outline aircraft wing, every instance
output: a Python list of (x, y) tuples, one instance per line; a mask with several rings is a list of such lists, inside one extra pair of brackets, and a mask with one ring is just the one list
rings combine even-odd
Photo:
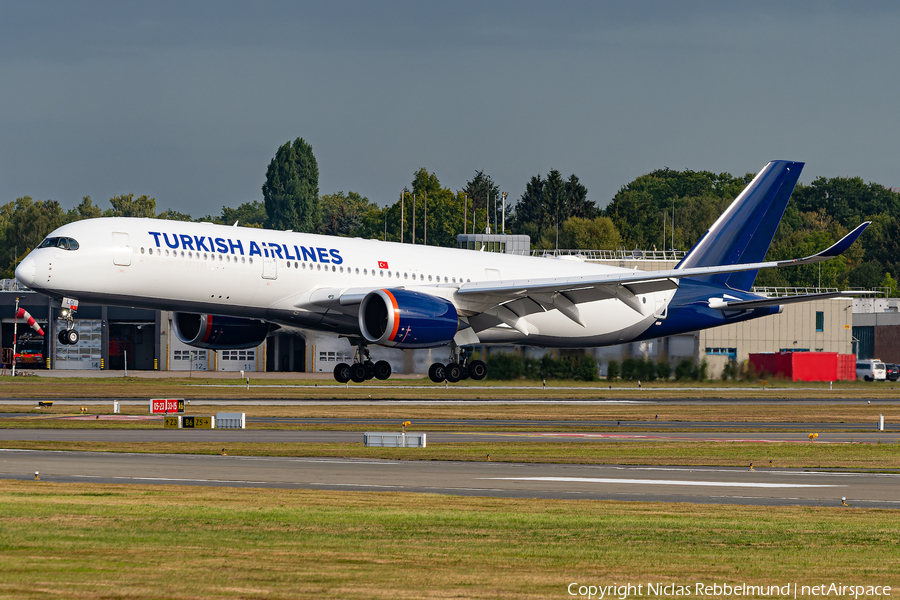
[[(555, 308), (577, 323), (584, 325), (578, 313), (577, 304), (601, 299), (616, 298), (643, 315), (648, 308), (635, 296), (640, 294), (675, 289), (679, 286), (678, 280), (682, 278), (818, 263), (831, 259), (846, 251), (871, 223), (866, 221), (830, 247), (813, 255), (797, 259), (659, 271), (637, 271), (585, 276), (486, 281), (462, 284), (456, 294), (463, 299), (469, 298), (468, 308), (476, 312), (483, 312), (521, 331), (526, 327), (518, 319), (533, 313)], [(743, 310), (751, 307), (749, 302), (756, 307), (824, 298), (821, 294), (789, 300), (785, 298), (766, 298), (740, 303), (723, 303), (715, 308), (726, 310)], [(846, 292), (837, 295), (847, 296)]]
[(720, 274), (798, 265), (813, 264), (831, 259), (846, 251), (871, 222), (865, 222), (830, 247), (816, 254), (804, 258), (776, 261), (656, 271), (636, 271), (629, 273), (622, 273), (556, 278), (484, 281), (462, 284), (458, 293), (463, 295), (472, 294), (503, 294), (509, 299), (534, 292), (566, 292), (595, 287), (622, 286), (647, 289), (634, 290), (636, 294), (677, 288), (675, 280), (687, 277)]
[[(583, 326), (577, 304), (605, 299), (616, 298), (641, 314), (650, 309), (636, 297), (641, 294), (677, 289), (681, 278), (738, 272), (817, 263), (828, 260), (846, 251), (871, 222), (865, 222), (830, 247), (816, 254), (799, 259), (657, 271), (635, 271), (583, 276), (485, 281), (465, 283), (460, 285), (411, 286), (426, 293), (431, 286), (435, 295), (454, 299), (462, 316), (488, 315), (490, 322), (505, 323), (527, 335), (527, 324), (521, 320), (527, 315), (556, 309), (569, 318)], [(385, 286), (350, 288), (323, 288), (315, 290), (294, 306), (313, 306), (356, 316), (360, 302), (369, 292)], [(737, 310), (839, 296), (847, 296), (847, 292), (834, 294), (816, 294), (807, 296), (768, 298), (747, 301), (711, 303), (711, 307), (726, 310)]]

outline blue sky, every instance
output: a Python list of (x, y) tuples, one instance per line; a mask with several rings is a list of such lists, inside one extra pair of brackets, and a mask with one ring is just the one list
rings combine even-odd
[(132, 192), (156, 197), (159, 211), (169, 208), (199, 216), (260, 198), (266, 168), (279, 145), (300, 136), (312, 144), (320, 169), (320, 193), (354, 190), (381, 204), (394, 201), (419, 167), (435, 172), (444, 185), (457, 190), (481, 168), (515, 201), (531, 176), (555, 169), (578, 176), (601, 207), (633, 177), (663, 167), (744, 174), (775, 158), (806, 161), (802, 183), (819, 176), (857, 176), (889, 186), (900, 186), (897, 165), (900, 3), (765, 2), (183, 2), (101, 2), (5, 2), (0, 9), (0, 204), (25, 195), (73, 206), (86, 194), (105, 209), (112, 195)]

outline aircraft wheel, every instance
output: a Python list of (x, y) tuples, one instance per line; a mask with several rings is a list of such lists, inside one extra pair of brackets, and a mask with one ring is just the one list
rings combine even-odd
[(469, 374), (473, 380), (481, 380), (485, 378), (487, 370), (486, 365), (483, 361), (479, 360), (475, 360), (470, 362), (468, 369)]
[(392, 372), (391, 365), (386, 361), (381, 360), (375, 363), (373, 369), (374, 377), (379, 380), (387, 380), (390, 376)]
[(370, 379), (374, 378), (374, 363), (371, 361), (367, 361), (363, 363), (366, 370), (366, 380), (370, 380)]
[(433, 363), (429, 369), (429, 377), (434, 383), (439, 383), (445, 380), (445, 366), (441, 363)]
[(354, 363), (350, 368), (350, 376), (351, 380), (357, 383), (361, 383), (365, 381), (367, 373), (367, 369), (365, 365), (360, 363)]
[(446, 380), (452, 383), (458, 382), (462, 378), (462, 374), (463, 368), (457, 363), (449, 363), (445, 368), (445, 374)]
[(73, 329), (69, 329), (64, 331), (65, 338), (68, 345), (73, 345), (78, 343), (79, 339), (79, 335), (77, 331)]
[(334, 369), (334, 377), (337, 382), (342, 383), (346, 383), (350, 381), (351, 377), (351, 366), (345, 363), (339, 363)]
[(68, 343), (65, 336), (66, 330), (60, 330), (58, 333), (58, 342), (64, 345), (68, 345)]

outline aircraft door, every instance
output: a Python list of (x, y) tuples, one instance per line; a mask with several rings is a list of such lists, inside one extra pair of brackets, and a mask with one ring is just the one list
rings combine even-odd
[(277, 279), (277, 264), (275, 258), (263, 258), (263, 271), (262, 278), (267, 279)]
[(667, 315), (667, 305), (670, 294), (667, 292), (656, 292), (653, 294), (655, 301), (655, 307), (654, 316), (659, 319), (665, 319)]
[(121, 266), (129, 266), (131, 263), (131, 250), (129, 236), (127, 233), (119, 232), (113, 232), (114, 260), (114, 264)]

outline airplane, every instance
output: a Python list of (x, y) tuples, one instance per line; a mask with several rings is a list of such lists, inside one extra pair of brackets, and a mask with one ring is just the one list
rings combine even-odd
[(62, 344), (78, 343), (73, 317), (79, 301), (172, 311), (175, 335), (189, 346), (218, 350), (250, 348), (261, 344), (273, 328), (284, 327), (330, 332), (347, 338), (355, 350), (353, 364), (339, 363), (333, 375), (341, 383), (390, 378), (392, 367), (386, 360), (372, 361), (370, 344), (403, 349), (449, 347), (449, 361), (432, 363), (428, 375), (434, 382), (484, 379), (488, 369), (483, 361), (473, 359), (466, 349), (477, 344), (519, 344), (563, 348), (604, 346), (656, 338), (753, 319), (782, 312), (784, 304), (849, 295), (845, 291), (772, 298), (750, 292), (758, 270), (826, 261), (846, 251), (870, 223), (864, 222), (831, 247), (802, 259), (763, 261), (805, 163), (772, 160), (755, 177), (673, 270), (640, 271), (573, 260), (512, 255), (292, 232), (142, 218), (99, 218), (69, 223), (53, 231), (16, 267), (15, 276), (24, 286), (54, 299), (68, 325), (58, 336)]

